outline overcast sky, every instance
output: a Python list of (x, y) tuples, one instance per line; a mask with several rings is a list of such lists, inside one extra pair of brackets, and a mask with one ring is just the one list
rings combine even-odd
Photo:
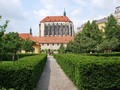
[(34, 35), (37, 36), (38, 36), (39, 28), (39, 23), (44, 17), (49, 16), (63, 15), (64, 7), (67, 13), (67, 15), (73, 22), (75, 27), (75, 31), (77, 31), (77, 27), (78, 27), (82, 24), (89, 20), (97, 20), (105, 17), (111, 14), (114, 14), (115, 7), (120, 6), (120, 0), (0, 0), (0, 15), (2, 15), (4, 21), (5, 20), (10, 20), (8, 27), (6, 32), (10, 32), (12, 31), (22, 33), (29, 33), (29, 30), (31, 26)]

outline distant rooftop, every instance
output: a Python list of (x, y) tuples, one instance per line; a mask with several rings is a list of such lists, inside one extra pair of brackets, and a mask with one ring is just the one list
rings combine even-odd
[(102, 18), (104, 19), (96, 20), (96, 24), (104, 23), (107, 22), (107, 18)]

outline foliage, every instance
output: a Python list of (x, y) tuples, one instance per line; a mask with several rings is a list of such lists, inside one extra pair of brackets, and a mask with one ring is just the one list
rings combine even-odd
[[(0, 25), (0, 55), (3, 56), (4, 52), (3, 49), (4, 51), (3, 46), (4, 46), (2, 38), (4, 35), (4, 33), (8, 24), (9, 21), (7, 19), (6, 22), (2, 25)], [(2, 17), (3, 16), (0, 16), (0, 22)], [(1, 63), (2, 61), (2, 56), (0, 59), (1, 59)]]
[(66, 51), (66, 52), (70, 52), (74, 53), (74, 49), (75, 51), (74, 47), (75, 49), (74, 44), (74, 43), (75, 42), (71, 41), (67, 44)]
[[(17, 60), (19, 56), (18, 55), (17, 53), (22, 49), (26, 51), (27, 52), (33, 52), (34, 48), (31, 46), (35, 44), (35, 43), (31, 41), (28, 39), (27, 39), (24, 41), (22, 41), (18, 34), (19, 33), (12, 32), (8, 32), (10, 33), (5, 34), (6, 29), (9, 21), (7, 19), (5, 23), (6, 24), (0, 25), (0, 57), (1, 63), (3, 59), (7, 59), (11, 57), (11, 59), (9, 59), (14, 61)], [(0, 21), (2, 17), (0, 15)]]
[(117, 21), (113, 15), (110, 15), (108, 18), (108, 22), (106, 23), (105, 32), (105, 36), (104, 37), (106, 38), (104, 38), (102, 43), (100, 45), (100, 49), (106, 51), (111, 51), (119, 47), (120, 45), (120, 28), (118, 27), (120, 27), (117, 23)]
[(117, 21), (113, 15), (110, 15), (108, 18), (108, 22), (106, 23), (105, 32), (103, 32), (100, 30), (99, 29), (97, 23), (96, 25), (96, 21), (92, 21), (92, 23), (90, 23), (90, 21), (87, 22), (83, 28), (82, 32), (78, 33), (75, 37), (74, 41), (68, 43), (66, 50), (66, 52), (79, 53), (97, 52), (98, 52), (99, 55), (99, 52), (105, 52), (116, 51), (120, 51), (120, 25), (117, 24)]
[(65, 53), (65, 47), (62, 43), (58, 51), (60, 53)]
[(64, 71), (74, 83), (78, 88), (78, 90), (120, 90), (120, 71), (119, 73), (120, 67), (120, 57), (100, 57), (92, 56), (69, 54), (60, 54), (58, 55), (54, 55), (54, 56), (61, 67)]
[(110, 52), (116, 48), (116, 46), (120, 45), (119, 44), (119, 40), (116, 38), (114, 37), (110, 39), (104, 39), (103, 41), (99, 46), (100, 49), (105, 52)]
[(34, 50), (33, 45), (36, 43), (28, 39), (27, 39), (23, 41), (22, 45), (22, 49), (26, 51), (27, 52), (33, 52)]
[(24, 57), (19, 59), (18, 61), (14, 62), (9, 61), (1, 63), (0, 66), (0, 88), (4, 87), (4, 88), (8, 89), (10, 88), (14, 88), (16, 90), (34, 90), (34, 88), (35, 88), (41, 74), (44, 68), (45, 63), (47, 58), (46, 59), (46, 54), (39, 54), (37, 55)]
[(101, 43), (102, 39), (102, 35), (103, 35), (101, 31), (99, 29), (96, 23), (95, 22), (94, 20), (91, 24), (89, 20), (85, 25), (82, 32), (78, 33), (75, 38), (73, 42), (68, 43), (67, 48), (67, 49), (65, 50), (70, 51), (74, 53), (88, 52), (93, 51), (94, 52), (98, 50), (98, 45)]
[(10, 32), (9, 33), (4, 35), (2, 39), (3, 43), (2, 42), (3, 46), (2, 48), (5, 56), (6, 53), (11, 53), (12, 55), (12, 60), (14, 61), (15, 60), (17, 55), (17, 51), (21, 49), (21, 39), (19, 37), (18, 33)]

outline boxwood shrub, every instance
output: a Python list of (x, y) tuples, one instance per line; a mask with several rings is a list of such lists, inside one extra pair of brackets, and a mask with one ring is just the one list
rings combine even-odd
[[(12, 54), (10, 53), (6, 53), (8, 54), (5, 54), (2, 61), (12, 61)], [(37, 54), (28, 53), (24, 53), (26, 54), (18, 54), (18, 57), (21, 58), (28, 56), (33, 56)], [(1, 53), (0, 56), (1, 57), (2, 57)]]
[(58, 63), (64, 71), (74, 83), (78, 88), (78, 90), (120, 90), (120, 57), (103, 57), (91, 56), (81, 55), (67, 54), (63, 54), (57, 55), (58, 54), (54, 55)]
[(45, 54), (39, 54), (37, 55), (24, 57), (19, 59), (19, 60), (15, 62), (9, 61), (5, 61), (2, 63), (0, 63), (0, 88), (4, 88), (3, 87), (7, 89), (8, 90), (10, 88), (14, 88), (16, 90), (34, 90), (41, 74), (44, 68), (45, 63), (47, 58), (47, 55)]

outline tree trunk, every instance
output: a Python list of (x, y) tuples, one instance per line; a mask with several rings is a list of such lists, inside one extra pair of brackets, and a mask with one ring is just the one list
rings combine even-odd
[(2, 57), (0, 61), (2, 64)]
[(17, 59), (19, 59), (19, 55), (17, 53)]
[(13, 52), (12, 59), (14, 63), (15, 58), (15, 54)]
[(15, 52), (14, 51), (12, 58), (13, 61), (15, 61), (17, 57), (17, 53)]
[(0, 62), (2, 63), (4, 55), (6, 54), (4, 52), (1, 56), (1, 58)]

